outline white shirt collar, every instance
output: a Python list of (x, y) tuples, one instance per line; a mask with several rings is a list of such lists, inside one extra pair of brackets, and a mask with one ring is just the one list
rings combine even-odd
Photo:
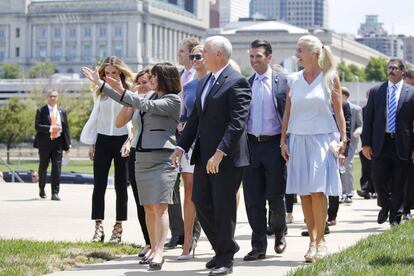
[(222, 72), (229, 66), (229, 64), (228, 62), (225, 66), (215, 73), (213, 74), (214, 76), (216, 81), (217, 81)]
[(269, 81), (272, 77), (272, 70), (270, 66), (268, 66), (267, 70), (261, 75), (256, 72), (255, 79), (256, 80), (263, 79), (263, 77), (267, 77), (267, 78)]
[[(50, 111), (54, 108), (50, 105), (48, 103), (47, 105), (49, 109), (49, 111)], [(57, 104), (55, 106), (57, 110), (58, 105), (57, 107)]]
[(402, 87), (403, 83), (403, 80), (401, 80), (397, 83), (395, 84), (388, 80), (388, 86), (389, 90), (393, 85), (396, 85), (397, 89), (397, 91), (400, 91)]

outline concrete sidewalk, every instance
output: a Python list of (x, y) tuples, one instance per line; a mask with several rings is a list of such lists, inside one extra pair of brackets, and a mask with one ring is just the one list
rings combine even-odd
[[(50, 200), (50, 192), (47, 200), (38, 199), (38, 189), (36, 184), (22, 184), (0, 183), (0, 238), (24, 238), (36, 240), (87, 241), (91, 239), (94, 229), (94, 223), (90, 220), (92, 185), (62, 185), (60, 194), (62, 201), (58, 202)], [(251, 230), (248, 224), (242, 195), (241, 197), (236, 234), (236, 239), (242, 249), (235, 255), (233, 275), (282, 275), (297, 266), (304, 265), (303, 256), (307, 252), (308, 238), (301, 237), (300, 232), (305, 229), (301, 207), (298, 203), (294, 207), (294, 223), (288, 225), (289, 229), (287, 239), (288, 247), (283, 255), (276, 255), (273, 249), (274, 237), (269, 237), (267, 256), (265, 260), (250, 262), (243, 262), (243, 256), (250, 251), (250, 240)], [(333, 253), (351, 245), (370, 234), (377, 234), (390, 227), (386, 224), (380, 225), (376, 223), (378, 208), (375, 200), (364, 200), (356, 197), (351, 205), (340, 204), (338, 219), (338, 225), (331, 227), (331, 234), (326, 236), (328, 252)], [(153, 275), (206, 275), (209, 271), (203, 266), (214, 255), (210, 245), (203, 234), (197, 246), (195, 259), (188, 261), (177, 261), (176, 257), (181, 254), (181, 248), (165, 251), (166, 261), (161, 272), (149, 272)], [(137, 256), (126, 256), (119, 259), (101, 264), (87, 265), (68, 271), (59, 272), (51, 275), (63, 276), (68, 275), (140, 275), (148, 272), (146, 266), (139, 265)], [(138, 244), (143, 243), (143, 238), (138, 223), (135, 204), (131, 190), (129, 190), (129, 208), (128, 213), (129, 219), (124, 225), (123, 241)], [(115, 218), (115, 190), (111, 187), (107, 189), (106, 200), (106, 219), (104, 225), (107, 240), (110, 235)], [(48, 191), (51, 186), (47, 185)]]

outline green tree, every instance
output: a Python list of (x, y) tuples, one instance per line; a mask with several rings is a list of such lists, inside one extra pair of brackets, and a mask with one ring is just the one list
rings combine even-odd
[(368, 62), (367, 66), (365, 68), (366, 80), (369, 81), (385, 81), (387, 78), (387, 60), (383, 58), (377, 58), (371, 57)]
[(35, 106), (31, 104), (26, 100), (14, 97), (14, 98), (9, 99), (7, 103), (0, 107), (0, 142), (6, 144), (7, 154), (7, 162), (10, 163), (10, 154), (9, 152), (12, 146), (13, 146), (17, 143), (27, 141), (33, 136), (34, 132), (33, 124), (35, 115)]
[(354, 80), (354, 76), (353, 74), (346, 63), (343, 61), (341, 61), (337, 66), (337, 71), (341, 81), (344, 82), (349, 82)]
[(48, 62), (37, 62), (29, 71), (29, 78), (47, 78), (53, 74), (56, 73), (56, 66), (54, 63)]
[(88, 119), (93, 107), (93, 98), (90, 94), (90, 91), (85, 89), (78, 95), (76, 97), (72, 96), (67, 96), (63, 101), (60, 97), (60, 102), (65, 103), (68, 113), (68, 118), (70, 130), (71, 138), (79, 140), (82, 129)]
[(366, 79), (365, 70), (363, 68), (359, 67), (358, 66), (354, 64), (350, 64), (348, 67), (349, 69), (352, 73), (354, 77), (354, 82), (356, 79), (356, 75), (359, 79), (359, 81), (365, 81)]
[(0, 78), (3, 79), (16, 79), (21, 77), (21, 73), (19, 65), (15, 64), (4, 64), (1, 69), (0, 72)]

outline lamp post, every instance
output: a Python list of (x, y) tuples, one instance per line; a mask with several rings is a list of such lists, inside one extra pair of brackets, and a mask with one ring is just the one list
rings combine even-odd
[(357, 84), (357, 105), (360, 106), (360, 87), (359, 76), (355, 76)]

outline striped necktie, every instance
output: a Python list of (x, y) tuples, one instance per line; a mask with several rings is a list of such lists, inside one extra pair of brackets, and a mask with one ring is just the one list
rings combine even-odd
[(391, 133), (395, 133), (396, 131), (396, 123), (397, 103), (397, 98), (396, 94), (397, 86), (394, 84), (391, 88), (391, 89), (388, 102), (388, 109), (387, 118), (388, 132)]

